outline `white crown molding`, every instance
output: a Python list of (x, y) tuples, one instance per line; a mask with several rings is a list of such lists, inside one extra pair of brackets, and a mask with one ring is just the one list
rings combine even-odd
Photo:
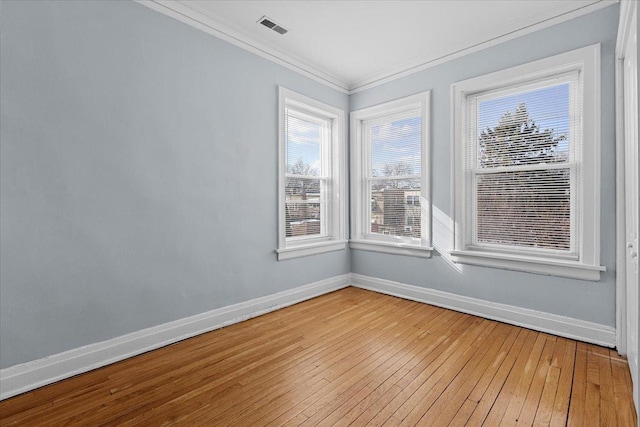
[(260, 42), (222, 22), (220, 18), (214, 16), (191, 1), (163, 0), (133, 0), (136, 2), (149, 8), (232, 44), (285, 67), (325, 85), (342, 93), (348, 93), (349, 84), (326, 72), (306, 63), (301, 59), (291, 56)]
[(295, 304), (349, 286), (351, 275), (347, 273), (282, 292), (228, 306), (145, 329), (104, 341), (73, 349), (33, 361), (0, 370), (0, 401), (4, 399), (95, 369), (229, 325), (233, 324)]
[(402, 298), (425, 303), (519, 326), (555, 335), (609, 347), (615, 347), (616, 334), (615, 328), (582, 320), (505, 304), (497, 303), (450, 293), (368, 276), (351, 273), (351, 285), (357, 287)]
[(555, 17), (543, 20), (495, 38), (483, 41), (458, 51), (443, 55), (437, 58), (421, 58), (399, 65), (396, 67), (351, 82), (349, 86), (349, 93), (351, 94), (363, 91), (382, 84), (410, 75), (464, 56), (517, 38), (536, 31), (585, 15), (596, 11), (617, 3), (620, 0), (598, 0), (593, 3)]
[(619, 0), (596, 0), (592, 3), (561, 15), (541, 21), (492, 39), (483, 41), (463, 49), (436, 58), (424, 57), (409, 61), (387, 70), (347, 82), (326, 71), (307, 63), (301, 59), (285, 53), (273, 47), (260, 42), (254, 38), (233, 28), (219, 17), (215, 16), (192, 1), (162, 0), (133, 0), (136, 2), (246, 50), (301, 74), (343, 93), (354, 94), (424, 70), (452, 60), (522, 36), (596, 11), (619, 2)]

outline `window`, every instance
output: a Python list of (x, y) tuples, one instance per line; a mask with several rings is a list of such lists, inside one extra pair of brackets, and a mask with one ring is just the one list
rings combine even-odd
[(429, 150), (428, 139), (428, 125), (430, 94), (426, 92), (420, 94), (357, 111), (351, 112), (352, 165), (351, 169), (352, 195), (352, 231), (351, 248), (381, 252), (426, 257), (430, 257), (430, 207), (427, 176)]
[(406, 202), (404, 202), (408, 205), (417, 206), (419, 206), (419, 194), (414, 195), (410, 194), (409, 193), (406, 197)]
[(345, 155), (343, 141), (344, 129), (344, 111), (280, 87), (279, 92), (279, 138), (280, 144), (279, 169), (279, 246), (276, 251), (280, 260), (343, 249), (346, 245), (344, 226), (345, 218), (345, 209), (343, 184), (345, 171), (344, 164)]
[(458, 83), (452, 86), (454, 117), (453, 135), (454, 157), (454, 188), (455, 246), (452, 253), (455, 262), (465, 263), (591, 280), (598, 280), (604, 268), (599, 266), (599, 149), (600, 129), (599, 46), (596, 45)]

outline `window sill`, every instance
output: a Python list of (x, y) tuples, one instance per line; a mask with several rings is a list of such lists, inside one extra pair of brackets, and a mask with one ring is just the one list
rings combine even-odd
[(606, 271), (606, 267), (582, 264), (572, 261), (554, 260), (528, 256), (519, 256), (485, 252), (459, 251), (450, 251), (453, 261), (457, 263), (474, 265), (539, 274), (564, 277), (583, 280), (596, 281), (600, 281), (600, 273)]
[(411, 256), (423, 258), (430, 258), (433, 248), (430, 247), (418, 246), (396, 243), (378, 242), (374, 242), (367, 240), (350, 240), (349, 245), (351, 249), (370, 251), (382, 253), (401, 255)]
[(278, 261), (314, 255), (333, 251), (344, 250), (346, 247), (347, 242), (344, 240), (330, 240), (317, 243), (305, 244), (284, 248), (276, 249), (277, 257)]

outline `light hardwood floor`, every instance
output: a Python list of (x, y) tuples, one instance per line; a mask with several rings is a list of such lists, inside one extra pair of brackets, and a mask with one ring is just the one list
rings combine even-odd
[(516, 426), (636, 426), (636, 416), (631, 397), (630, 375), (626, 363), (615, 351), (460, 313), (355, 288), (348, 288), (231, 326), (0, 402), (0, 425), (120, 425), (295, 426), (325, 425)]

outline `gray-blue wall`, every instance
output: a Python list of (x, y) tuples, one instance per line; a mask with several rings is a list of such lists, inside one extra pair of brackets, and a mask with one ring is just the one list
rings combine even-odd
[(348, 96), (133, 2), (1, 2), (0, 7), (1, 172), (0, 323), (0, 364), (3, 368), (148, 327), (349, 272), (351, 263), (347, 251), (276, 262), (277, 239), (277, 84), (347, 110)]
[[(11, 366), (148, 327), (352, 271), (363, 274), (574, 317), (613, 326), (615, 322), (614, 257), (614, 129), (613, 53), (618, 10), (617, 6), (558, 25), (351, 96), (341, 94), (300, 75), (132, 2), (0, 2), (0, 7), (0, 368)], [(347, 110), (357, 109), (425, 90), (432, 89), (433, 200), (436, 207), (450, 215), (449, 87), (450, 83), (598, 42), (602, 42), (602, 262), (609, 270), (597, 283), (466, 266), (459, 273), (438, 254), (429, 260), (356, 251), (335, 252), (277, 263), (274, 252), (277, 242), (277, 84)]]
[[(607, 269), (599, 282), (591, 282), (500, 270), (467, 265), (454, 267), (437, 253), (429, 260), (353, 250), (351, 254), (353, 272), (473, 297), (567, 316), (615, 327), (615, 130), (614, 115), (614, 55), (618, 16), (618, 6), (614, 5), (597, 12), (562, 23), (448, 62), (351, 96), (350, 109), (355, 110), (425, 90), (432, 90), (432, 200), (435, 207), (450, 217), (452, 193), (451, 185), (450, 88), (452, 83), (593, 44), (601, 43), (602, 118), (601, 193), (601, 262)], [(446, 233), (434, 220), (434, 235)]]

